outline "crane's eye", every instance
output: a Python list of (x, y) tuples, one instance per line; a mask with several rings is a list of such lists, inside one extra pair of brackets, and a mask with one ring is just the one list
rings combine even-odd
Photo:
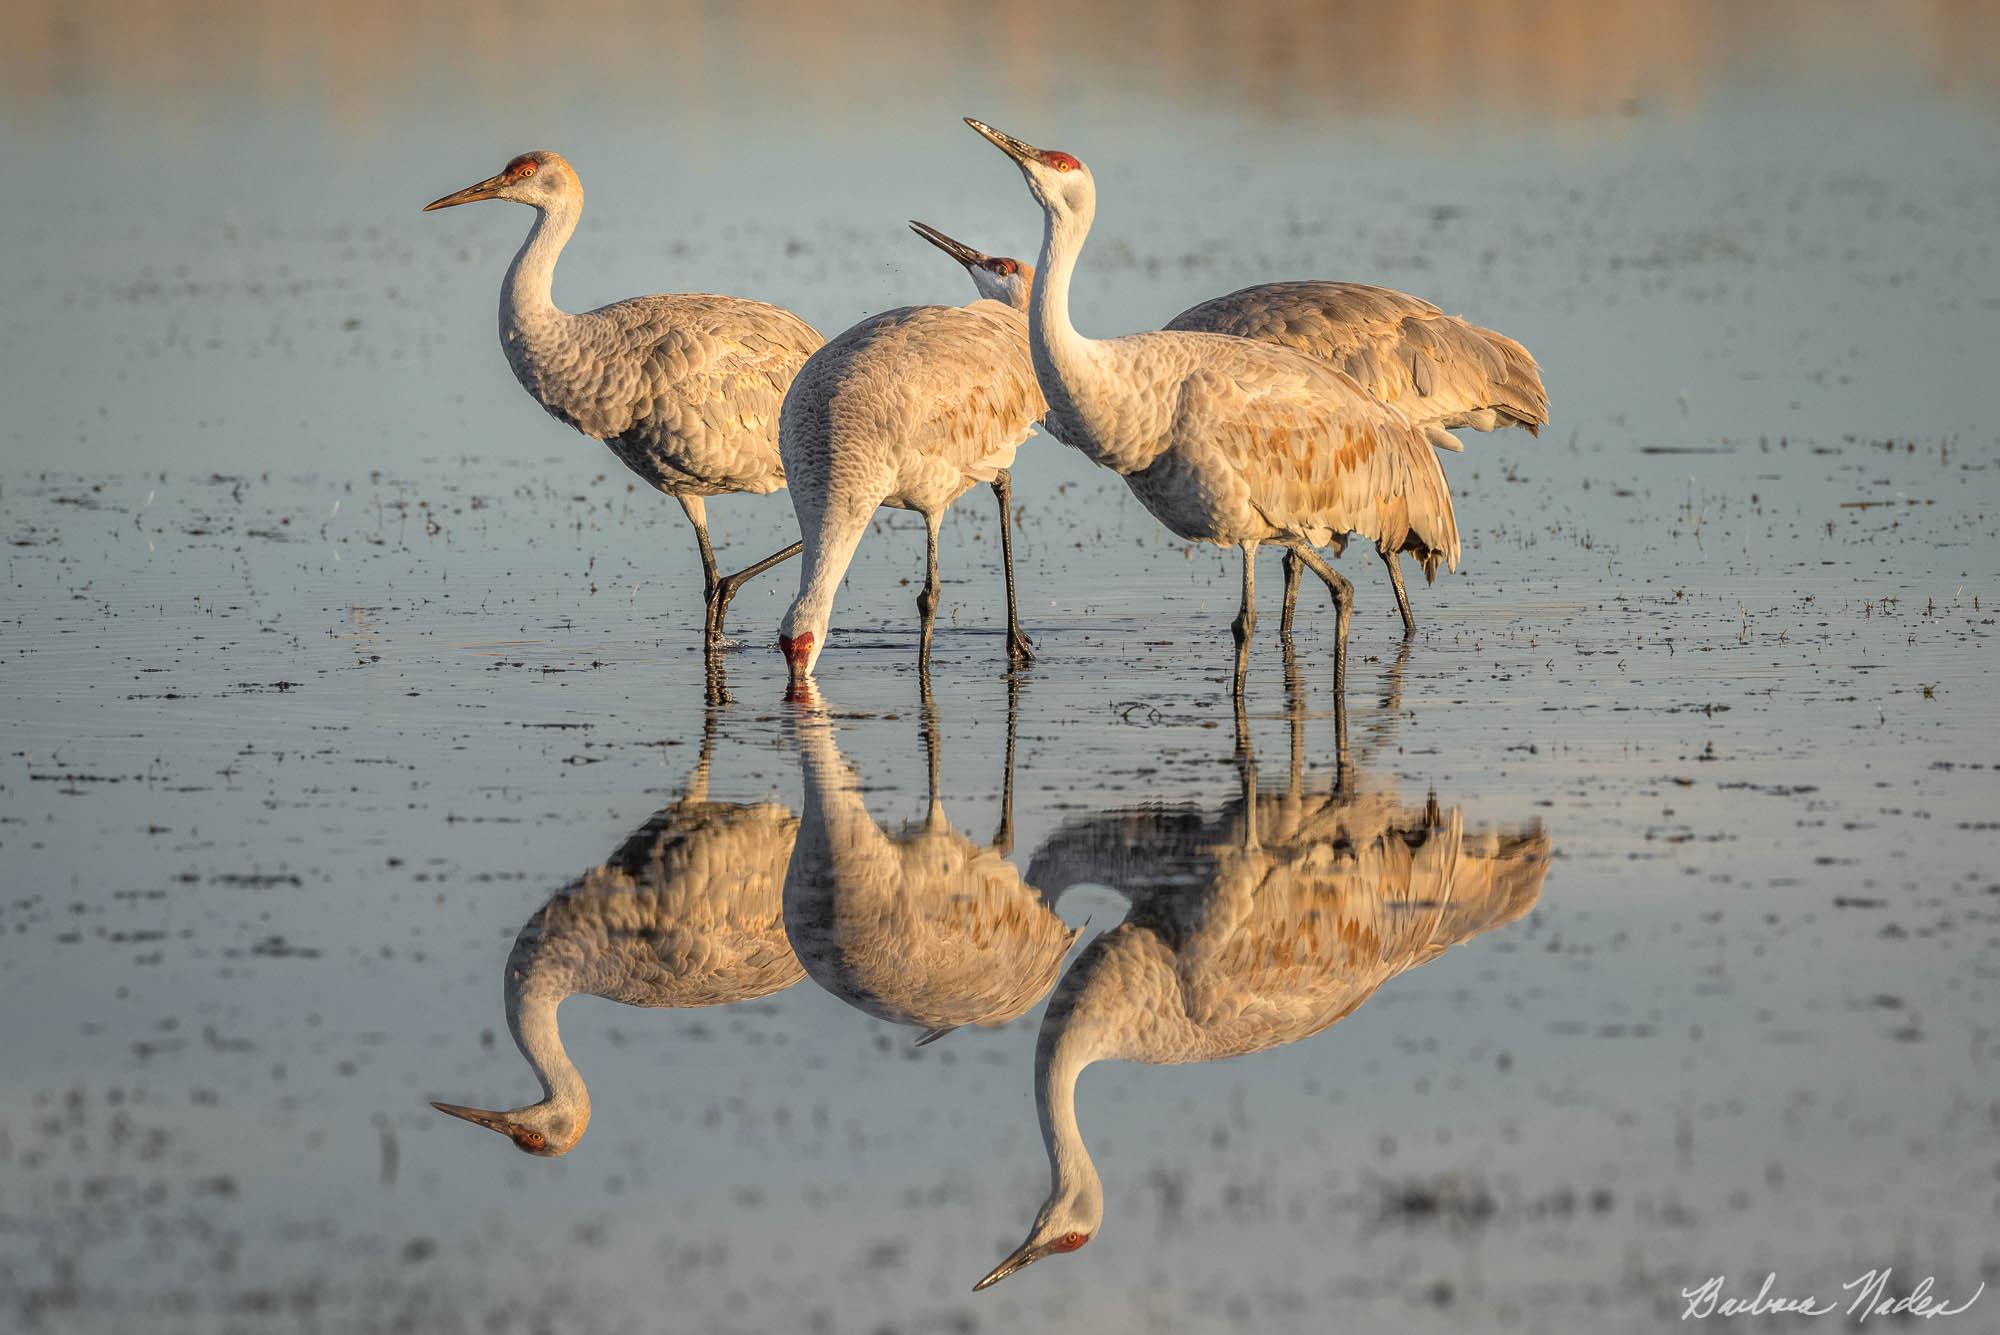
[(1089, 1241), (1089, 1236), (1078, 1231), (1071, 1231), (1063, 1235), (1052, 1244), (1052, 1250), (1066, 1253), (1075, 1251)]
[(538, 1151), (546, 1147), (546, 1138), (544, 1134), (538, 1131), (524, 1130), (517, 1133), (515, 1137), (517, 1145), (523, 1150), (532, 1151)]
[(537, 170), (537, 164), (534, 159), (524, 156), (515, 159), (509, 163), (503, 174), (513, 180), (521, 180), (533, 176)]
[(995, 273), (1004, 276), (1011, 276), (1018, 270), (1018, 264), (1014, 259), (1004, 258), (997, 258), (991, 262), (990, 267)]
[(1060, 151), (1049, 150), (1041, 154), (1041, 162), (1060, 172), (1075, 171), (1081, 167), (1080, 161), (1071, 155)]

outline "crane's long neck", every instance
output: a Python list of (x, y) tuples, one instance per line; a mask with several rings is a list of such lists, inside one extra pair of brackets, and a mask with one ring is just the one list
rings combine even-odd
[(581, 194), (573, 194), (536, 209), (536, 218), (530, 232), (508, 268), (501, 291), (500, 336), (510, 358), (515, 357), (518, 344), (530, 348), (557, 336), (569, 317), (556, 306), (551, 295), (556, 261), (576, 228), (582, 205)]
[(782, 633), (796, 637), (802, 630), (814, 634), (823, 650), (833, 604), (860, 542), (866, 532), (875, 508), (873, 504), (847, 503), (836, 493), (836, 480), (827, 477), (825, 494), (820, 495), (816, 506), (806, 500), (811, 486), (794, 485), (793, 495), (800, 522), (803, 547), (799, 592), (781, 625)]
[(557, 1023), (558, 1007), (568, 994), (563, 988), (530, 978), (523, 983), (516, 980), (511, 961), (506, 998), (507, 1019), (514, 1041), (544, 1089), (543, 1103), (577, 1115), (583, 1122), (588, 1120), (590, 1100), (584, 1081), (566, 1053)]
[(1030, 348), (1039, 380), (1050, 405), (1072, 413), (1083, 390), (1095, 377), (1092, 342), (1077, 332), (1070, 318), (1069, 295), (1075, 264), (1091, 224), (1089, 219), (1045, 207), (1044, 236), (1029, 305)]
[(1044, 207), (1044, 237), (1029, 309), (1030, 350), (1038, 382), (1049, 408), (1051, 424), (1062, 440), (1099, 465), (1127, 477), (1145, 470), (1156, 460), (1165, 442), (1136, 425), (1149, 419), (1145, 404), (1136, 398), (1147, 390), (1111, 343), (1086, 338), (1075, 329), (1069, 313), (1069, 293), (1075, 265), (1091, 223), (1091, 213)]

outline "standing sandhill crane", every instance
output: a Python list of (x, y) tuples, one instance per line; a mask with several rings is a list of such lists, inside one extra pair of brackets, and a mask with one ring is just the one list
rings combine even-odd
[(1034, 1071), (1038, 1114), (1051, 1172), (1051, 1190), (1023, 1244), (974, 1287), (982, 1290), (1046, 1255), (1074, 1251), (1094, 1237), (1102, 1223), (1103, 1189), (1078, 1125), (1074, 1091), (1084, 1068), (1108, 1058), (1164, 1065), (1211, 1061), (1270, 1049), (1315, 1035), (1351, 1014), (1391, 978), (1473, 937), (1516, 920), (1535, 904), (1549, 863), (1549, 840), (1538, 826), (1508, 834), (1467, 834), (1459, 809), (1408, 808), (1381, 794), (1304, 795), (1297, 761), (1284, 794), (1259, 794), (1245, 736), (1242, 798), (1213, 819), (1192, 808), (1135, 808), (1069, 822), (1036, 853), (1029, 875), (1048, 887), (1089, 880), (1115, 888), (1132, 900), (1126, 919), (1087, 946), (1056, 987), (1038, 1033)]
[(929, 761), (929, 805), (922, 824), (893, 838), (868, 814), (859, 777), (839, 752), (826, 711), (807, 684), (797, 729), (804, 783), (800, 829), (783, 887), (784, 918), (791, 945), (813, 980), (849, 1005), (880, 1019), (924, 1029), (921, 1046), (963, 1025), (999, 1026), (1022, 1015), (1047, 994), (1076, 935), (1010, 862), (1013, 713), (1011, 697), (1001, 826), (992, 844), (983, 846), (951, 827), (939, 799), (936, 708), (926, 705), (923, 729)]
[(682, 798), (641, 825), (606, 861), (551, 898), (521, 929), (507, 960), (504, 988), (505, 1011), (514, 1042), (542, 1085), (543, 1099), (527, 1107), (496, 1111), (438, 1102), (436, 1110), (504, 1134), (524, 1152), (549, 1157), (564, 1155), (578, 1143), (590, 1122), (591, 1102), (584, 1080), (565, 1052), (557, 1020), (559, 1005), (579, 992), (645, 1008), (700, 1008), (771, 995), (793, 985), (805, 974), (784, 933), (780, 890), (799, 820), (782, 805), (712, 802), (706, 794), (712, 735)]
[(604, 443), (644, 481), (679, 501), (694, 529), (703, 566), (706, 649), (719, 649), (728, 605), (744, 582), (799, 551), (796, 543), (732, 575), (719, 575), (708, 532), (704, 497), (728, 493), (766, 494), (786, 485), (776, 441), (780, 404), (794, 374), (824, 341), (810, 325), (785, 309), (748, 299), (698, 293), (636, 297), (577, 315), (560, 310), (552, 300), (553, 271), (582, 211), (583, 190), (572, 166), (557, 153), (539, 149), (513, 158), (499, 174), (425, 205), (425, 212), (491, 198), (523, 203), (535, 209), (537, 219), (503, 279), (499, 318), (502, 348), (521, 385), (555, 418)]
[(1076, 260), (1094, 217), (1096, 194), (1090, 170), (1068, 153), (1040, 150), (968, 117), (968, 123), (1016, 162), (1044, 214), (1044, 234), (1028, 319), (1031, 355), (1055, 436), (1119, 475), (1154, 516), (1181, 538), (1241, 548), (1243, 556), (1242, 604), (1233, 626), (1237, 648), (1232, 690), (1243, 693), (1255, 614), (1254, 557), (1258, 545), (1275, 542), (1293, 552), (1326, 583), (1336, 608), (1335, 694), (1344, 703), (1347, 638), (1352, 616), (1352, 587), (1315, 550), (1358, 534), (1391, 551), (1411, 551), (1431, 575), (1441, 561), (1457, 568), (1459, 538), (1449, 490), (1426, 434), (1401, 411), (1374, 398), (1348, 375), (1300, 352), (1226, 334), (1160, 330), (1106, 340), (1086, 339), (1069, 321), (1068, 298)]
[(921, 672), (927, 675), (939, 592), (938, 529), (946, 509), (975, 484), (989, 483), (998, 501), (1011, 662), (1030, 662), (1033, 649), (1018, 620), (1011, 549), (1011, 463), (1045, 409), (1029, 359), (1026, 321), (1012, 306), (984, 298), (963, 306), (901, 307), (867, 318), (828, 342), (802, 366), (783, 402), (780, 446), (805, 549), (798, 596), (782, 620), (779, 645), (795, 685), (809, 677), (824, 647), (835, 593), (878, 506), (918, 511), (927, 525), (926, 579), (918, 598)]
[[(1182, 311), (1163, 327), (1167, 330), (1223, 333), (1296, 349), (1345, 371), (1377, 399), (1400, 407), (1441, 449), (1463, 449), (1449, 429), (1494, 430), (1517, 425), (1536, 435), (1547, 420), (1547, 398), (1535, 359), (1514, 339), (1447, 314), (1427, 301), (1390, 289), (1350, 282), (1290, 281), (1250, 286)], [(1011, 257), (990, 256), (927, 227), (921, 233), (964, 266), (982, 295), (1028, 310), (1034, 267)], [(1414, 633), (1415, 622), (1401, 574), (1398, 552), (1378, 549), (1393, 585), (1406, 636)], [(1286, 551), (1281, 636), (1289, 638), (1303, 562)]]

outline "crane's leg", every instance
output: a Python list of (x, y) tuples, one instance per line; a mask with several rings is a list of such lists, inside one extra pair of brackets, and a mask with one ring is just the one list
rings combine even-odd
[(1346, 752), (1346, 711), (1345, 706), (1347, 641), (1352, 618), (1353, 585), (1327, 564), (1317, 551), (1301, 542), (1293, 548), (1307, 566), (1325, 582), (1336, 606), (1335, 707), (1337, 752), (1344, 767)]
[(1284, 558), (1284, 591), (1280, 630), (1281, 640), (1288, 642), (1292, 639), (1295, 607), (1303, 568), (1303, 564), (1295, 552), (1287, 549)]
[(682, 495), (677, 498), (695, 532), (703, 569), (703, 597), (705, 608), (705, 643), (712, 647), (719, 637), (714, 618), (715, 596), (718, 583), (718, 569), (708, 531), (703, 498), (697, 495)]
[(1392, 715), (1401, 709), (1404, 675), (1411, 653), (1411, 645), (1407, 636), (1398, 646), (1395, 658), (1383, 677), (1382, 708)]
[(1416, 625), (1400, 568), (1400, 553), (1377, 549), (1387, 567), (1403, 624), (1405, 639), (1414, 636)]
[(1020, 679), (1011, 673), (1007, 680), (1008, 704), (1000, 820), (992, 845), (993, 849), (1003, 857), (1011, 853), (1014, 839), (1014, 778)]
[(722, 638), (724, 621), (729, 606), (740, 587), (754, 577), (800, 553), (804, 544), (796, 542), (742, 570), (717, 580), (712, 598), (711, 631), (713, 641), (719, 645)]
[(1250, 645), (1256, 621), (1254, 566), (1258, 543), (1253, 541), (1242, 544), (1242, 587), (1241, 604), (1238, 615), (1232, 623), (1236, 649), (1232, 689), (1232, 696), (1240, 708), (1246, 693)]
[(704, 659), (705, 691), (705, 704), (712, 709), (733, 703), (733, 698), (727, 690), (723, 656), (714, 644), (705, 644)]
[(925, 689), (928, 690), (928, 679), (935, 615), (939, 600), (939, 582), (938, 547), (939, 517), (927, 514), (927, 555), (925, 584), (918, 596), (917, 605), (921, 620), (919, 669), (925, 680)]
[(1021, 666), (1034, 661), (1033, 645), (1020, 627), (1017, 611), (1015, 577), (1011, 539), (1011, 477), (1008, 471), (1002, 469), (991, 484), (998, 503), (1000, 514), (1000, 535), (1005, 577), (1009, 659), (1014, 666)]
[(920, 696), (921, 721), (920, 734), (926, 750), (927, 770), (927, 825), (933, 825), (942, 820), (940, 789), (941, 762), (940, 757), (941, 745), (940, 724), (935, 702), (929, 689), (927, 673), (923, 678)]

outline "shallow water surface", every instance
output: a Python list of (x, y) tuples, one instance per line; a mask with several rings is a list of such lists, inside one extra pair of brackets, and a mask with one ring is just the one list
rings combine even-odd
[[(1999, 311), (1992, 85), (1969, 54), (1987, 11), (1939, 5), (1920, 51), (1885, 8), (1820, 46), (1691, 19), (1648, 31), (1660, 61), (1501, 79), (1451, 98), (1332, 90), (1324, 51), (1287, 64), (1246, 40), (1163, 88), (1178, 28), (1147, 28), (1152, 74), (985, 64), (912, 19), (905, 104), (775, 76), (732, 22), (672, 35), (739, 84), (594, 84), (583, 45), (548, 57), (560, 88), (500, 100), (466, 57), (368, 62), (366, 98), (320, 96), (281, 43), (202, 86), (85, 23), (65, 79), (8, 94), (7, 157), (40, 184), (0, 201), (12, 267), (0, 327), (9, 393), (0, 795), (0, 993), (12, 1017), (0, 1106), (0, 1309), (23, 1330), (1005, 1330), (1664, 1329), (1704, 1279), (1828, 1296), (1874, 1265), (1981, 1304), (1939, 1328), (1977, 1330), (1999, 1303), (1994, 631), (2000, 451), (1982, 391)], [(705, 705), (693, 544), (678, 510), (526, 401), (493, 346), (492, 292), (527, 218), (501, 206), (423, 218), (416, 207), (540, 141), (568, 152), (593, 194), (557, 293), (577, 307), (648, 288), (708, 288), (782, 300), (829, 333), (882, 306), (972, 294), (900, 221), (916, 215), (995, 251), (1033, 249), (1033, 211), (1006, 164), (955, 121), (968, 111), (1091, 160), (1104, 198), (1076, 297), (1088, 333), (1141, 327), (1242, 283), (1301, 274), (1372, 278), (1519, 336), (1543, 361), (1556, 418), (1542, 436), (1472, 434), (1446, 462), (1464, 536), (1464, 569), (1412, 590), (1420, 631), (1405, 645), (1377, 560), (1358, 548), (1346, 750), (1337, 756), (1326, 605), (1308, 588), (1292, 653), (1277, 642), (1275, 557), (1242, 720), (1227, 683), (1235, 558), (1174, 541), (1111, 479), (1046, 438), (1027, 444), (1015, 472), (1022, 612), (1040, 659), (1009, 680), (991, 497), (969, 494), (944, 524), (945, 602), (928, 696), (913, 669), (921, 525), (884, 511), (837, 606), (815, 697), (789, 701), (770, 637), (796, 583), (787, 566), (737, 598), (725, 705)], [(1102, 1230), (977, 1296), (970, 1286), (1023, 1241), (1049, 1189), (1037, 1078), (1089, 1040), (1110, 1053), (1079, 1080), (1075, 1128), (1102, 1182)], [(713, 504), (725, 563), (779, 546), (793, 522), (783, 495)], [(531, 1062), (551, 1073), (559, 1107), (501, 1123), (538, 1156), (428, 1103), (513, 1114), (542, 1097)], [(449, 45), (423, 9), (401, 31), (419, 53)]]

